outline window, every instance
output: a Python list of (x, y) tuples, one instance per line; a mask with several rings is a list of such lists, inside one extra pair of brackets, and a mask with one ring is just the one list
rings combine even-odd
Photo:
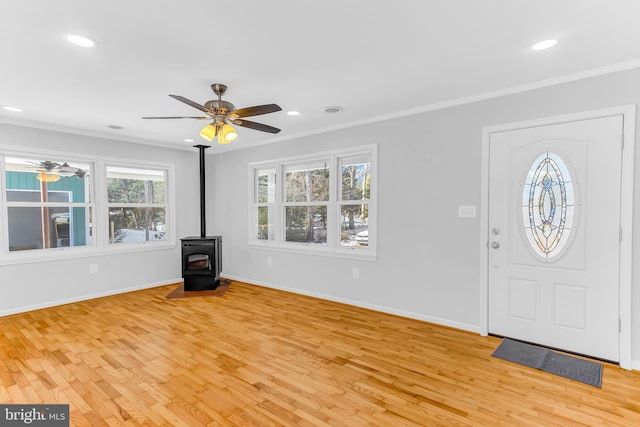
[(305, 251), (314, 251), (331, 255), (343, 255), (367, 258), (375, 257), (375, 211), (374, 207), (375, 169), (375, 146), (367, 146), (350, 150), (322, 153), (316, 155), (263, 162), (250, 165), (251, 180), (252, 208), (250, 229), (251, 233), (250, 243), (284, 250)]
[(263, 240), (275, 240), (274, 230), (275, 196), (276, 189), (275, 186), (276, 169), (268, 167), (266, 168), (257, 168), (255, 171), (256, 193), (255, 198), (256, 218), (257, 222), (256, 239)]
[(141, 243), (153, 241), (163, 241), (167, 239), (167, 214), (168, 210), (166, 194), (166, 170), (156, 169), (146, 169), (129, 167), (107, 166), (107, 195), (109, 226), (109, 243), (113, 244), (130, 243)]
[(571, 234), (573, 226), (575, 213), (574, 187), (567, 165), (557, 154), (550, 152), (545, 152), (534, 161), (528, 173), (523, 187), (522, 200), (522, 215), (525, 233), (531, 249), (546, 262), (550, 262), (556, 257), (561, 254)]
[(354, 247), (358, 248), (367, 247), (369, 234), (368, 225), (371, 176), (371, 162), (368, 156), (356, 156), (339, 158), (339, 168), (341, 181), (339, 199), (339, 208), (341, 223), (340, 245), (344, 247)]
[(8, 252), (24, 251), (40, 249), (64, 248), (93, 245), (92, 226), (93, 213), (95, 207), (92, 198), (92, 164), (88, 162), (76, 162), (65, 159), (26, 157), (4, 157), (4, 176), (8, 238)]
[[(175, 237), (172, 233), (173, 207), (169, 205), (173, 192), (173, 169), (172, 165), (147, 162), (131, 163), (112, 159), (105, 162), (96, 158), (76, 158), (74, 154), (40, 152), (35, 154), (8, 149), (0, 154), (0, 263), (27, 262), (34, 259), (79, 256), (98, 250), (121, 251), (134, 251), (160, 248), (175, 244)], [(146, 245), (126, 245), (129, 243), (142, 243)]]
[(327, 241), (327, 210), (329, 198), (329, 174), (328, 159), (320, 159), (299, 164), (295, 163), (283, 165), (284, 185), (284, 207), (285, 241), (325, 245)]

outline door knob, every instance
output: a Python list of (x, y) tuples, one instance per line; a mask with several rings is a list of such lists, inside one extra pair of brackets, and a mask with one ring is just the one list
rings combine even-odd
[(499, 248), (500, 246), (500, 244), (499, 243), (494, 241), (494, 242), (491, 243), (491, 247), (495, 249)]

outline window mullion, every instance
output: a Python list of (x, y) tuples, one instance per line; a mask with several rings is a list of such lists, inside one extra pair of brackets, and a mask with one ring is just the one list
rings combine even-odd
[(340, 193), (338, 189), (338, 184), (339, 180), (337, 179), (338, 169), (336, 156), (332, 155), (330, 159), (329, 168), (329, 199), (327, 209), (327, 246), (333, 250), (336, 248), (340, 238), (339, 215), (337, 208), (338, 204), (337, 201)]
[(9, 253), (9, 244), (8, 207), (6, 193), (7, 188), (5, 162), (6, 157), (0, 154), (0, 205), (3, 206), (0, 212), (0, 257), (3, 257)]
[(285, 165), (279, 162), (276, 167), (276, 210), (275, 220), (278, 224), (274, 224), (275, 230), (275, 239), (281, 246), (285, 241), (285, 233), (284, 229), (286, 221), (285, 220), (285, 200), (286, 202), (285, 192), (286, 173), (284, 172)]
[(282, 241), (281, 224), (282, 223), (281, 219), (282, 215), (280, 211), (281, 201), (280, 187), (282, 179), (281, 180), (282, 175), (281, 164), (276, 164), (274, 168), (275, 170), (274, 177), (274, 181), (275, 191), (274, 189), (273, 216), (274, 242), (281, 245)]

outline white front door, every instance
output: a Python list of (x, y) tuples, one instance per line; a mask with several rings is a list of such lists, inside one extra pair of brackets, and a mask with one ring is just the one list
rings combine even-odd
[(621, 178), (623, 115), (614, 116), (492, 133), (489, 140), (489, 186), (488, 209), (489, 242), (488, 257), (488, 329), (490, 333), (614, 361), (620, 360), (619, 334)]

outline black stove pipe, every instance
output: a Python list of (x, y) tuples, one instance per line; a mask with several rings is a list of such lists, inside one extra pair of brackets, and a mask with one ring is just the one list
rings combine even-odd
[(200, 237), (205, 238), (206, 236), (206, 202), (205, 179), (205, 150), (211, 146), (203, 145), (197, 145), (193, 147), (200, 149), (199, 150), (200, 184)]

